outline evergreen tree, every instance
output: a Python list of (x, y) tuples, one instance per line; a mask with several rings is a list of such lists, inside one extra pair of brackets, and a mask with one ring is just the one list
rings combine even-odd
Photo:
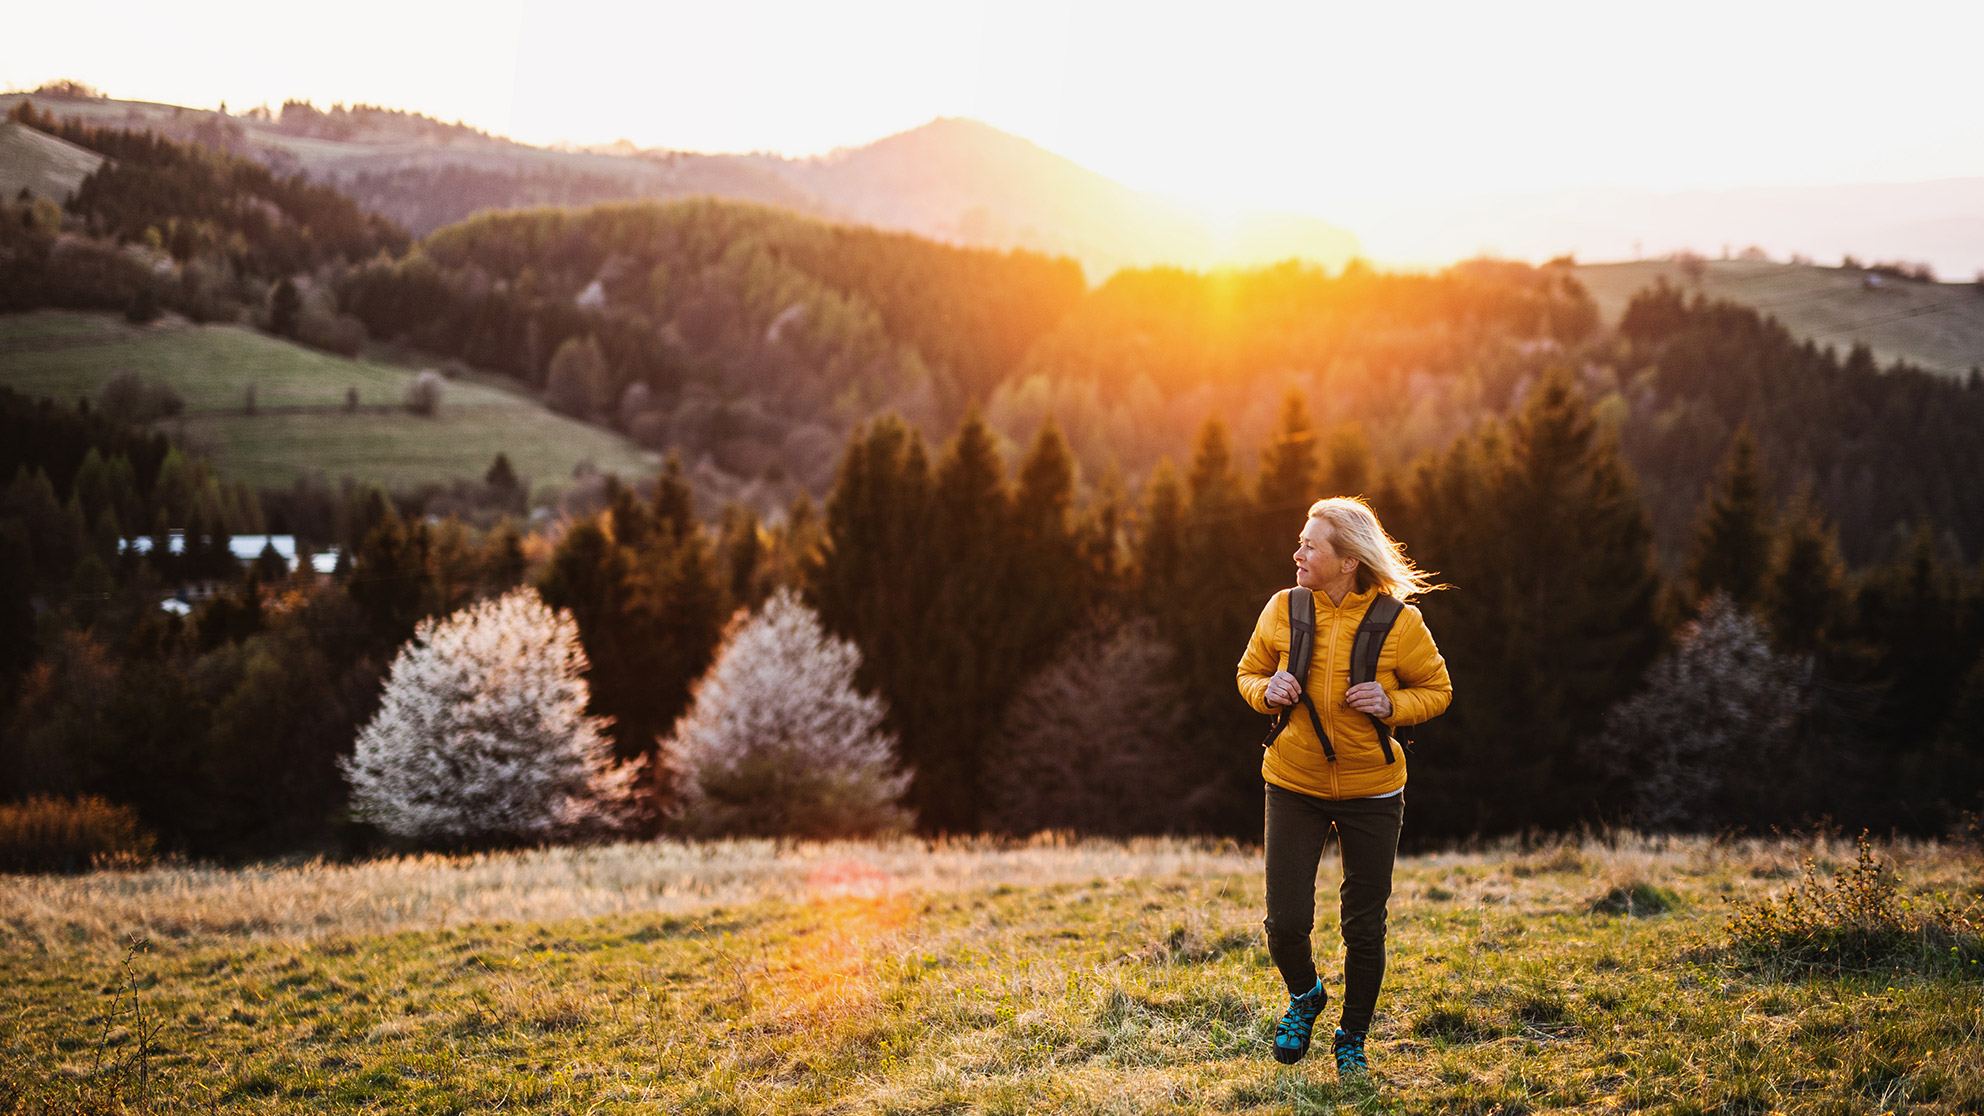
[(366, 535), (360, 547), (347, 588), (378, 640), (388, 645), (400, 643), (411, 636), (417, 622), (427, 614), (432, 597), (428, 569), (430, 534), (425, 522), (405, 522), (389, 511)]
[(1450, 713), (1426, 725), (1413, 778), (1441, 833), (1500, 832), (1522, 825), (1567, 828), (1597, 805), (1598, 781), (1578, 760), (1577, 744), (1597, 730), (1603, 711), (1632, 690), (1664, 640), (1654, 609), (1659, 589), (1649, 527), (1631, 475), (1612, 442), (1600, 436), (1588, 406), (1566, 375), (1555, 374), (1536, 387), (1520, 412), (1420, 470), (1412, 521), (1425, 537), (1412, 542), (1417, 558), (1455, 587), (1427, 598), (1422, 606), (1431, 630), (1449, 654), (1456, 701)]
[(1819, 651), (1843, 619), (1847, 605), (1844, 569), (1832, 530), (1816, 507), (1803, 500), (1781, 520), (1775, 558), (1763, 596), (1763, 613), (1778, 648), (1789, 652), (1807, 654)]
[(302, 300), (298, 289), (292, 278), (284, 277), (274, 287), (270, 300), (270, 330), (279, 336), (294, 337), (302, 310)]
[(1737, 430), (1715, 484), (1708, 492), (1696, 526), (1695, 539), (1689, 565), (1689, 576), (1696, 600), (1721, 592), (1739, 608), (1752, 609), (1761, 604), (1770, 572), (1772, 527), (1756, 456), (1756, 443), (1747, 427)]

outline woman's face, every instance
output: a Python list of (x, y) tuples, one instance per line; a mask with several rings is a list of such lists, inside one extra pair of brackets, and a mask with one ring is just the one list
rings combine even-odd
[(1346, 565), (1354, 570), (1354, 563), (1341, 557), (1335, 551), (1327, 524), (1320, 518), (1310, 518), (1298, 538), (1298, 543), (1293, 556), (1296, 567), (1296, 582), (1301, 587), (1318, 590), (1348, 572)]

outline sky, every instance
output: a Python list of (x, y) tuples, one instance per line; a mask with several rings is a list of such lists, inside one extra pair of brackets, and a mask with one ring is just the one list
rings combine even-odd
[(633, 143), (685, 150), (812, 154), (868, 142), (945, 115), (971, 116), (1027, 138), (1126, 184), (1222, 206), (1273, 206), (1322, 215), (1381, 204), (1554, 188), (1618, 186), (1659, 190), (1902, 181), (1984, 174), (1984, 112), (1977, 111), (1976, 48), (1984, 39), (1984, 3), (1907, 0), (1878, 4), (1718, 2), (1258, 3), (871, 0), (614, 3), (603, 0), (353, 0), (333, 5), (273, 5), (235, 0), (75, 0), (12, 11), (0, 53), (0, 85), (19, 88), (71, 77), (118, 97), (238, 110), (293, 98), (404, 107), (537, 143)]

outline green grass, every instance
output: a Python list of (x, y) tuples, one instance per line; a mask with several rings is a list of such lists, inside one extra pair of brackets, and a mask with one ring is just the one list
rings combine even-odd
[(1778, 319), (1796, 336), (1846, 350), (1857, 341), (1867, 343), (1883, 368), (1900, 358), (1930, 371), (1959, 376), (1984, 362), (1984, 289), (1968, 283), (1920, 283), (1883, 277), (1881, 288), (1865, 288), (1859, 272), (1814, 266), (1740, 260), (1707, 261), (1699, 287), (1671, 260), (1647, 260), (1624, 263), (1578, 266), (1576, 275), (1592, 294), (1607, 325), (1616, 325), (1633, 295), (1663, 277), (1681, 289), (1748, 305)]
[(0, 121), (0, 197), (11, 202), (24, 187), (35, 196), (61, 203), (104, 161), (100, 155), (16, 123)]
[[(112, 374), (128, 368), (169, 383), (187, 402), (184, 415), (161, 422), (161, 428), (214, 461), (224, 474), (259, 484), (285, 484), (316, 469), (334, 482), (346, 476), (396, 485), (481, 476), (499, 451), (509, 454), (517, 471), (535, 485), (568, 483), (577, 462), (590, 459), (602, 470), (637, 476), (657, 469), (658, 459), (611, 432), (557, 415), (493, 379), (448, 382), (438, 416), (422, 419), (399, 408), (415, 369), (321, 353), (241, 326), (170, 322), (137, 328), (112, 315), (43, 311), (0, 317), (0, 382), (18, 391), (70, 401), (95, 394)], [(347, 388), (358, 388), (360, 411), (344, 411)], [(255, 385), (258, 414), (245, 414), (245, 393)]]
[[(1170, 872), (1045, 882), (854, 895), (827, 891), (715, 907), (349, 935), (332, 923), (303, 936), (213, 933), (157, 941), (129, 958), (87, 929), (72, 949), (14, 939), (0, 958), (0, 1080), (16, 1081), (26, 1111), (84, 1109), (117, 1093), (131, 1111), (872, 1113), (1235, 1111), (1284, 1112), (1978, 1112), (1984, 1105), (1984, 979), (1884, 970), (1786, 980), (1737, 965), (1717, 945), (1732, 898), (1782, 887), (1760, 852), (1695, 845), (1411, 858), (1401, 861), (1392, 914), (1391, 967), (1373, 1038), (1370, 1080), (1339, 1084), (1324, 1054), (1284, 1070), (1267, 1055), (1275, 1016), (1286, 1001), (1260, 944), (1261, 879), (1243, 850)], [(1902, 876), (1911, 886), (1978, 886), (1977, 856), (1902, 849)], [(251, 877), (272, 911), (295, 889), (337, 887), (337, 869), (308, 868)], [(1592, 900), (1639, 883), (1675, 896), (1666, 914), (1611, 915)], [(143, 894), (143, 875), (34, 890), (42, 902), (107, 886)], [(388, 874), (489, 872), (484, 861), (411, 863)], [(895, 872), (914, 872), (914, 853), (857, 853)], [(1325, 912), (1317, 941), (1333, 945), (1336, 925)], [(1334, 890), (1337, 868), (1326, 860), (1321, 888)]]

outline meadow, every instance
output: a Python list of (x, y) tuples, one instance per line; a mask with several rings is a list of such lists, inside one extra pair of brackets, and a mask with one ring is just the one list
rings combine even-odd
[(1578, 266), (1574, 274), (1592, 295), (1606, 324), (1615, 327), (1633, 295), (1663, 278), (1676, 288), (1746, 305), (1777, 319), (1796, 337), (1845, 350), (1856, 343), (1868, 344), (1881, 368), (1901, 359), (1931, 372), (1960, 377), (1984, 361), (1984, 286), (1968, 283), (1933, 283), (1881, 277), (1879, 287), (1867, 287), (1859, 270), (1741, 259), (1706, 261), (1698, 282), (1686, 274), (1678, 261), (1659, 259)]
[[(1610, 836), (1531, 848), (1514, 844), (1401, 858), (1393, 903), (1390, 975), (1374, 1031), (1372, 1076), (1339, 1083), (1324, 1053), (1286, 1069), (1267, 1054), (1275, 1017), (1286, 1001), (1261, 944), (1258, 849), (1195, 841), (844, 844), (678, 843), (227, 869), (180, 865), (75, 876), (0, 879), (0, 1111), (914, 1113), (961, 1112), (1809, 1112), (1984, 1112), (1984, 980), (1961, 963), (1793, 969), (1745, 962), (1726, 945), (1736, 903), (1787, 889), (1808, 860), (1821, 875), (1855, 862), (1853, 842), (1827, 838), (1727, 841)], [(1973, 849), (1907, 841), (1877, 846), (1882, 876), (1906, 894), (1979, 894), (1984, 859)], [(1323, 903), (1318, 941), (1334, 941), (1333, 903)], [(1338, 867), (1326, 857), (1319, 887), (1334, 891)]]
[[(23, 393), (67, 400), (94, 395), (112, 375), (127, 368), (169, 384), (185, 400), (185, 412), (160, 424), (175, 441), (207, 456), (226, 476), (260, 485), (285, 485), (315, 470), (335, 483), (345, 477), (399, 486), (483, 475), (498, 452), (508, 454), (518, 474), (536, 486), (568, 484), (578, 463), (589, 460), (601, 470), (632, 476), (653, 472), (660, 461), (614, 433), (551, 412), (534, 399), (488, 378), (470, 376), (447, 382), (438, 415), (424, 418), (403, 409), (404, 395), (418, 368), (322, 353), (242, 326), (191, 324), (177, 318), (136, 327), (115, 316), (62, 310), (0, 316), (0, 383)], [(257, 414), (246, 413), (246, 392), (253, 384)], [(346, 410), (347, 390), (357, 389), (359, 409)]]

